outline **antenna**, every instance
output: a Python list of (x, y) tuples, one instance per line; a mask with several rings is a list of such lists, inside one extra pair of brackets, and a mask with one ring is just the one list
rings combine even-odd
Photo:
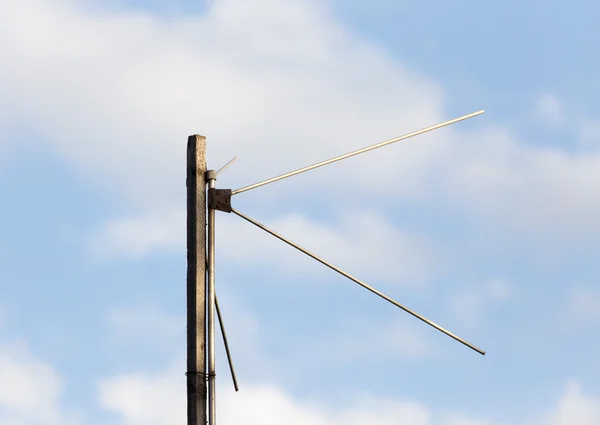
[(206, 168), (206, 141), (203, 136), (193, 135), (188, 138), (187, 157), (187, 251), (188, 263), (187, 286), (187, 360), (187, 374), (188, 425), (216, 425), (215, 362), (215, 310), (217, 315), (235, 390), (239, 390), (221, 312), (215, 290), (215, 211), (219, 211), (234, 214), (317, 261), (462, 344), (480, 354), (485, 355), (484, 351), (398, 302), (374, 288), (232, 207), (231, 202), (232, 196), (305, 172), (422, 134), (480, 115), (485, 112), (482, 110), (431, 126), (323, 161), (235, 190), (215, 188), (216, 176), (236, 161), (237, 156), (216, 172)]

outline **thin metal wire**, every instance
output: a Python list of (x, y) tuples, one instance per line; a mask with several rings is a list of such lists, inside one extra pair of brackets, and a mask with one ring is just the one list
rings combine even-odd
[(236, 156), (217, 171), (216, 174), (217, 176), (223, 171), (231, 165), (237, 161), (238, 157)]
[(417, 318), (464, 345), (485, 356), (485, 351), (482, 350), (447, 330), (421, 315), (402, 305), (386, 295), (328, 262), (284, 237), (260, 223), (236, 210), (232, 208), (232, 212), (247, 221), (251, 223), (275, 237), (300, 251), (319, 262), (335, 271), (358, 284), (408, 313)]
[(218, 319), (223, 339), (227, 357), (234, 386), (235, 391), (239, 391), (238, 385), (233, 365), (231, 356), (228, 342), (225, 330), (224, 324), (217, 297), (215, 292), (215, 305)]
[(400, 141), (434, 130), (483, 114), (485, 110), (481, 110), (476, 112), (460, 117), (432, 126), (425, 128), (391, 139), (357, 150), (311, 165), (259, 182), (239, 189), (233, 190), (231, 194), (233, 195), (266, 185), (292, 176), (326, 165), (363, 153)]

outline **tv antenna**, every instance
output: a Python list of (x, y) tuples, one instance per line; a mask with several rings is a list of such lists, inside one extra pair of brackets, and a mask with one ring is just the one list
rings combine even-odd
[(187, 407), (188, 425), (216, 425), (215, 360), (215, 310), (219, 322), (234, 387), (238, 392), (238, 385), (230, 353), (223, 320), (215, 290), (215, 211), (220, 211), (234, 214), (347, 278), (478, 353), (485, 356), (484, 351), (393, 299), (250, 217), (232, 207), (231, 202), (232, 196), (354, 156), (447, 126), (483, 114), (482, 110), (360, 149), (253, 184), (235, 190), (214, 188), (217, 175), (236, 161), (236, 157), (217, 171), (206, 169), (206, 138), (199, 135), (189, 135), (187, 149), (187, 262)]

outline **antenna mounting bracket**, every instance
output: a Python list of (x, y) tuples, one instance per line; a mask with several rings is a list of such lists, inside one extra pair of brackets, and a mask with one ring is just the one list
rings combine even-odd
[(210, 188), (208, 191), (208, 208), (218, 210), (224, 212), (231, 213), (232, 211), (231, 201), (232, 191), (231, 189), (223, 189)]

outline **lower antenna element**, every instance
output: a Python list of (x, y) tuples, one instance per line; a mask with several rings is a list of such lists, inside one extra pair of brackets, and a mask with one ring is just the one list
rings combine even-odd
[(482, 350), (447, 330), (421, 315), (404, 306), (381, 292), (319, 257), (318, 256), (303, 248), (260, 223), (232, 208), (233, 213), (263, 230), (321, 263), (358, 284), (408, 313), (424, 322), (457, 341), (484, 356), (486, 352)]

